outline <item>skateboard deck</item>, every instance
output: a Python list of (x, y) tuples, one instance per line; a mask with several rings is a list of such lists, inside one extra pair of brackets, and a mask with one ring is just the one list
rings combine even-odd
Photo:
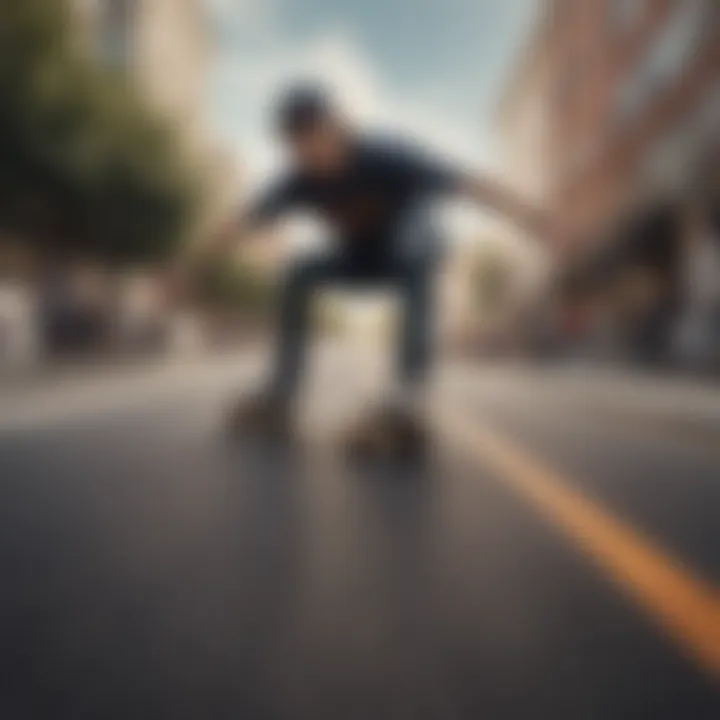
[(224, 422), (224, 427), (227, 437), (232, 440), (253, 439), (277, 442), (285, 442), (291, 440), (294, 436), (292, 424), (289, 414), (267, 411), (259, 404), (253, 404), (242, 400), (233, 405), (226, 414)]
[[(430, 447), (431, 439), (426, 420), (417, 413), (391, 406), (379, 406), (354, 419), (345, 427), (341, 426), (339, 431), (333, 431), (331, 441), (348, 459), (360, 461), (369, 460), (397, 460), (402, 461), (424, 459)], [(247, 405), (241, 403), (232, 407), (225, 420), (225, 433), (232, 442), (254, 442), (278, 451), (304, 444), (302, 425), (297, 426), (288, 415), (283, 416), (272, 413), (255, 412), (252, 408), (249, 414)]]
[(341, 436), (341, 445), (350, 458), (359, 460), (372, 459), (381, 459), (414, 460), (423, 458), (430, 448), (430, 432), (424, 419), (412, 413), (389, 408), (381, 408), (371, 412), (355, 421)]

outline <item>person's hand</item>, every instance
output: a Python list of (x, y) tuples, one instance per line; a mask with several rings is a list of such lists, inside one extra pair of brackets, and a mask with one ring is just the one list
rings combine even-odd
[(572, 227), (568, 222), (568, 216), (564, 213), (555, 213), (548, 216), (545, 232), (543, 236), (545, 243), (549, 248), (553, 247), (558, 249), (567, 247), (572, 243), (574, 236)]
[(555, 213), (544, 210), (534, 209), (527, 214), (524, 224), (524, 229), (545, 246), (552, 247), (562, 243), (566, 233), (566, 228), (562, 218)]
[(522, 208), (517, 223), (524, 231), (538, 240), (544, 242), (552, 232), (551, 225), (551, 219), (549, 215), (543, 211), (533, 207)]
[(213, 235), (208, 245), (208, 250), (207, 255), (215, 258), (228, 252), (236, 242), (241, 231), (240, 225), (237, 219), (233, 219), (221, 225)]
[(229, 251), (237, 239), (240, 230), (237, 220), (233, 220), (224, 224), (210, 237), (209, 241), (182, 255), (172, 263), (165, 273), (165, 292), (169, 303), (174, 305), (190, 303), (197, 298), (198, 290), (203, 272), (209, 267), (221, 261), (223, 255)]
[(194, 299), (196, 294), (197, 278), (196, 268), (189, 262), (187, 258), (183, 258), (174, 262), (166, 271), (164, 277), (164, 284), (165, 294), (168, 304), (172, 306), (186, 305)]

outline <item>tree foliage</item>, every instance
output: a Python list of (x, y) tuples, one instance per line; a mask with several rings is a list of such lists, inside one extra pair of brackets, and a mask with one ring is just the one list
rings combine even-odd
[(79, 255), (116, 263), (161, 258), (173, 251), (190, 225), (198, 194), (183, 161), (178, 142), (171, 130), (145, 106), (126, 79), (104, 68), (80, 49), (67, 0), (25, 0), (0, 3), (0, 160), (0, 232), (18, 236), (41, 251), (64, 255)]

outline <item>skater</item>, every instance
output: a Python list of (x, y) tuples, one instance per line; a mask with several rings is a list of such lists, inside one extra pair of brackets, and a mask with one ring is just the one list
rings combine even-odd
[(334, 246), (329, 252), (297, 260), (287, 271), (281, 286), (277, 348), (269, 384), (257, 396), (243, 400), (235, 410), (232, 422), (237, 429), (285, 433), (291, 426), (294, 401), (302, 376), (304, 352), (308, 337), (308, 311), (313, 293), (326, 284), (393, 287), (401, 293), (405, 305), (399, 343), (397, 400), (380, 413), (386, 419), (411, 419), (416, 426), (432, 357), (431, 330), (433, 311), (433, 288), (441, 242), (429, 219), (430, 203), (439, 196), (462, 196), (501, 213), (531, 232), (543, 231), (543, 215), (492, 181), (468, 175), (403, 143), (366, 137), (340, 110), (329, 93), (320, 87), (304, 85), (288, 89), (276, 106), (275, 128), (290, 157), (290, 169), (223, 232), (209, 250), (220, 253), (238, 237), (271, 223), (290, 210), (308, 210), (327, 220), (334, 232)]

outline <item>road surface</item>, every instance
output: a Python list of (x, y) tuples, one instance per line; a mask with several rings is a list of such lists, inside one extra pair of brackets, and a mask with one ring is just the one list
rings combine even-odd
[(720, 714), (720, 404), (712, 391), (589, 373), (520, 368), (445, 368), (440, 377), (434, 420), (438, 428), (437, 452), (424, 468), (350, 468), (336, 452), (329, 436), (376, 388), (382, 369), (365, 358), (329, 355), (317, 362), (305, 405), (307, 438), (304, 446), (286, 454), (224, 442), (218, 421), (229, 397), (257, 381), (257, 361), (237, 358), (73, 380), (15, 393), (0, 408), (0, 623), (2, 655), (0, 717), (15, 720), (40, 718), (216, 719), (293, 718), (403, 719), (630, 718), (717, 720)]

